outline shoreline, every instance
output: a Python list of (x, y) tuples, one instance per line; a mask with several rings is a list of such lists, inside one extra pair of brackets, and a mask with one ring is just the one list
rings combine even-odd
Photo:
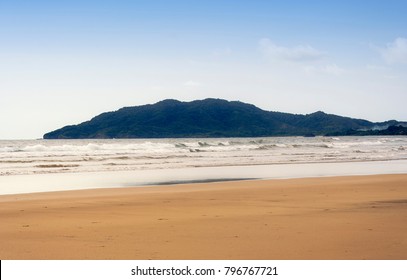
[(172, 185), (143, 188), (133, 187), (4, 195), (0, 196), (0, 259), (407, 259), (407, 223), (407, 174), (391, 174), (287, 179), (232, 181)]
[(13, 194), (34, 193), (88, 189), (96, 189), (130, 187), (139, 187), (155, 185), (165, 185), (174, 183), (230, 181), (231, 180), (252, 179), (261, 180), (284, 179), (343, 176), (356, 176), (386, 174), (407, 174), (407, 160), (394, 160), (392, 161), (373, 161), (351, 162), (321, 163), (304, 163), (261, 165), (198, 167), (167, 169), (155, 169), (120, 171), (73, 173), (59, 173), (24, 175), (18, 175), (0, 176), (0, 196)]

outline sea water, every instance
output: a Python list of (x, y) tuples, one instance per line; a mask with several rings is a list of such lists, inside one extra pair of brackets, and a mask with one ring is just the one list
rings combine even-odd
[(407, 173), (407, 136), (363, 137), (278, 137), (244, 138), (160, 139), (118, 139), (96, 140), (26, 140), (0, 141), (0, 194), (5, 194), (57, 190), (173, 183), (192, 181), (273, 178), (390, 173)]

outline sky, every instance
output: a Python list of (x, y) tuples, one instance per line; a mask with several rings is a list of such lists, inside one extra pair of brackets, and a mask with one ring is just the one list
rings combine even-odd
[(265, 110), (304, 114), (321, 110), (328, 113), (376, 121), (395, 119), (407, 121), (407, 1), (342, 1), (208, 0), (110, 0), (72, 0), (68, 1), (32, 0), (0, 0), (0, 139), (41, 139), (43, 134), (67, 125), (81, 123), (103, 112), (117, 110), (122, 107), (150, 104), (169, 98), (184, 101), (208, 98), (220, 98), (251, 103)]

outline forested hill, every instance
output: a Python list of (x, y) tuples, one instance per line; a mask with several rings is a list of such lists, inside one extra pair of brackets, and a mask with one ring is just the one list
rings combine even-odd
[(303, 136), (326, 135), (407, 135), (406, 122), (390, 121), (379, 123), (375, 123), (365, 120), (339, 116), (325, 113), (320, 111), (305, 115), (266, 111), (253, 105), (236, 101), (228, 101), (220, 99), (208, 99), (189, 102), (182, 102), (170, 99), (161, 101), (155, 104), (130, 107), (125, 107), (117, 111), (104, 113), (78, 125), (70, 125), (45, 134), (43, 139), (74, 139), (97, 138), (170, 138), (193, 137), (253, 137), (276, 136)]

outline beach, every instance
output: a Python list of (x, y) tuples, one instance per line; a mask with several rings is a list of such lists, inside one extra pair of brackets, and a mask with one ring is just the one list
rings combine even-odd
[(0, 196), (0, 259), (219, 259), (348, 259), (407, 259), (407, 174), (392, 174), (388, 175), (348, 176), (263, 180), (250, 180), (137, 187), (80, 190), (7, 195)]

